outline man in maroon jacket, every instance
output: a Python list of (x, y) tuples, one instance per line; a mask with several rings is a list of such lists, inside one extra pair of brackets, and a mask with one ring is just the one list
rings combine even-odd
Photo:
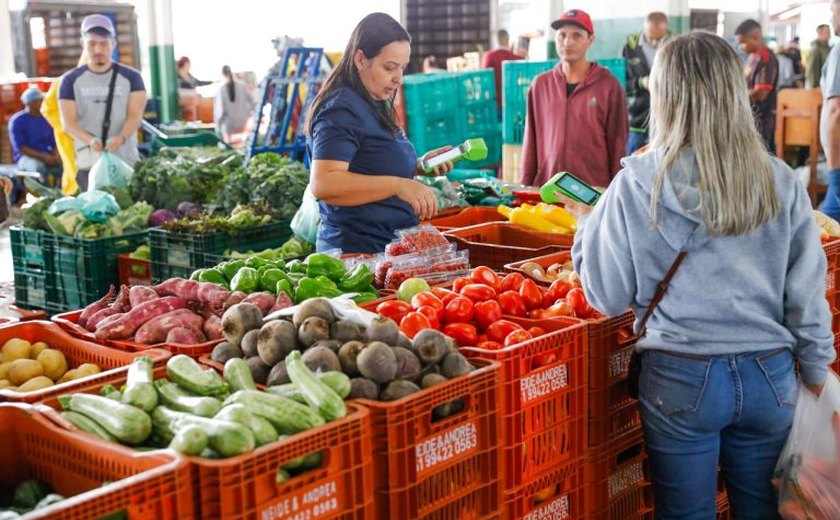
[(522, 153), (521, 182), (526, 185), (541, 186), (559, 171), (569, 171), (591, 185), (606, 187), (621, 168), (620, 161), (625, 155), (628, 132), (628, 119), (625, 93), (618, 81), (608, 70), (586, 59), (586, 53), (594, 41), (594, 30), (590, 16), (582, 10), (569, 10), (551, 25), (557, 31), (556, 46), (561, 60), (554, 69), (536, 77), (528, 91), (526, 124)]

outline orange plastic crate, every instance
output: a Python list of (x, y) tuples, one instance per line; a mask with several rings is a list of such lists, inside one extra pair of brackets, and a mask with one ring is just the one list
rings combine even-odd
[(502, 425), (503, 457), (506, 489), (518, 488), (545, 472), (583, 456), (587, 439), (587, 384), (586, 327), (578, 320), (557, 320), (539, 322), (549, 333), (538, 338), (500, 350), (486, 350), (475, 348), (462, 348), (462, 352), (470, 359), (491, 359), (502, 364)]
[(428, 222), (442, 232), (448, 231), (490, 222), (500, 222), (506, 219), (493, 207), (487, 207), (479, 206), (464, 209), (456, 214), (437, 217), (430, 219)]
[[(348, 406), (348, 414), (344, 418), (259, 448), (249, 454), (218, 460), (185, 456), (191, 469), (194, 494), (192, 498), (196, 518), (220, 518), (229, 519), (332, 518), (346, 520), (365, 520), (373, 515), (373, 477), (371, 453), (370, 415), (366, 408), (350, 402)], [(276, 482), (277, 469), (286, 463), (318, 451), (325, 451), (320, 467), (297, 476), (280, 486)], [(125, 374), (77, 390), (89, 393), (98, 393), (104, 384), (111, 384), (118, 388), (125, 383)], [(168, 378), (165, 367), (157, 367), (154, 373), (155, 378)], [(60, 409), (57, 399), (50, 399), (43, 404), (55, 409)], [(68, 424), (64, 425), (69, 429), (76, 429)], [(101, 442), (87, 436), (93, 442)]]
[(832, 309), (840, 309), (840, 239), (832, 239), (832, 241), (828, 242), (823, 245), (827, 260), (826, 291), (826, 296)]
[(140, 353), (130, 353), (91, 343), (74, 338), (53, 323), (42, 321), (31, 321), (12, 324), (0, 328), (0, 345), (13, 338), (25, 339), (31, 343), (42, 341), (48, 344), (51, 348), (61, 351), (67, 360), (69, 368), (75, 368), (84, 363), (93, 363), (99, 366), (104, 372), (87, 377), (31, 392), (21, 393), (5, 389), (0, 390), (0, 401), (32, 403), (70, 392), (81, 386), (91, 384), (96, 381), (113, 377), (118, 374), (125, 374), (127, 368), (135, 358), (141, 355), (150, 356), (155, 363), (161, 363), (172, 357), (169, 352), (159, 349), (150, 349)]
[[(93, 441), (91, 435), (61, 430), (27, 404), (2, 404), (0, 411), (0, 487), (12, 487), (26, 479), (37, 479), (49, 484), (55, 492), (69, 498), (52, 506), (27, 514), (26, 519), (86, 520), (105, 517), (156, 520), (176, 520), (193, 518), (192, 491), (189, 466), (179, 455), (170, 451), (158, 451), (151, 453), (139, 453), (118, 445)], [(104, 487), (103, 482), (114, 482)]]
[(470, 251), (470, 265), (477, 266), (483, 265), (496, 270), (502, 270), (506, 264), (525, 259), (544, 255), (554, 251), (571, 249), (573, 241), (573, 236), (538, 233), (510, 223), (497, 222), (477, 225), (445, 232), (447, 239), (456, 244), (458, 249)]
[[(500, 466), (499, 383), (499, 364), (484, 360), (473, 360), (477, 370), (394, 402), (383, 402), (360, 399), (352, 401), (370, 409), (373, 440), (374, 479), (376, 518), (381, 520), (401, 518), (455, 520), (463, 518), (489, 518), (499, 514), (502, 504), (501, 470)], [(456, 399), (463, 399), (463, 410), (440, 421), (432, 421), (432, 409)]]
[(12, 304), (9, 308), (20, 315), (19, 321), (45, 320), (47, 319), (47, 315), (46, 311), (42, 310), (29, 310), (21, 308), (14, 304)]
[(152, 285), (151, 264), (150, 260), (136, 259), (127, 254), (118, 255), (118, 263), (119, 281), (121, 285), (126, 285), (130, 286), (137, 285)]
[(73, 311), (52, 316), (51, 320), (73, 336), (117, 349), (129, 352), (142, 352), (152, 348), (162, 349), (175, 354), (182, 354), (196, 358), (203, 354), (212, 352), (213, 348), (224, 340), (214, 340), (195, 345), (190, 345), (163, 343), (148, 345), (126, 340), (105, 340), (97, 339), (93, 333), (78, 325), (78, 321), (82, 311)]
[(726, 492), (722, 492), (718, 494), (718, 507), (717, 520), (731, 520), (732, 517)]
[(585, 518), (584, 483), (583, 466), (580, 460), (575, 460), (559, 468), (548, 471), (538, 476), (530, 482), (512, 491), (505, 492), (504, 517), (511, 520), (528, 518), (533, 519), (580, 519)]
[(633, 438), (615, 443), (610, 447), (590, 451), (585, 464), (586, 506), (592, 520), (616, 520), (643, 517), (653, 511), (653, 500), (652, 485), (649, 480), (649, 470), (646, 463), (647, 457), (641, 432)]

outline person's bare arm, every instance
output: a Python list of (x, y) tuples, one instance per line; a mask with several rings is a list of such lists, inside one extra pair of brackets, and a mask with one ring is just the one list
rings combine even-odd
[(752, 89), (749, 93), (749, 97), (751, 101), (762, 102), (768, 98), (771, 92), (770, 90), (762, 89)]
[(825, 151), (828, 170), (840, 169), (840, 97), (833, 97), (828, 100), (827, 129), (828, 133), (827, 140), (827, 148)]
[(111, 138), (109, 138), (107, 148), (109, 152), (114, 152), (121, 146), (130, 139), (131, 135), (137, 132), (140, 126), (147, 100), (147, 93), (144, 91), (136, 91), (129, 94), (127, 113), (125, 122), (121, 130)]
[(89, 145), (96, 151), (101, 151), (102, 147), (102, 143), (96, 137), (85, 130), (80, 125), (78, 119), (76, 103), (74, 100), (60, 99), (59, 106), (62, 124), (66, 132), (76, 139)]
[(42, 161), (46, 163), (49, 160), (51, 160), (52, 156), (50, 153), (44, 152), (40, 152), (34, 149), (27, 146), (22, 146), (20, 149), (20, 153), (25, 156), (31, 157)]

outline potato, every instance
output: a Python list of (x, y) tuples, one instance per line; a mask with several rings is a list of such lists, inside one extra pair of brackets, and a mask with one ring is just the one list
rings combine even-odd
[(7, 379), (8, 372), (10, 368), (12, 363), (10, 362), (2, 362), (4, 363), (0, 363), (0, 379)]
[(0, 379), (0, 390), (5, 389), (7, 389), (13, 386), (9, 380), (5, 379)]
[(45, 376), (39, 376), (34, 378), (33, 378), (18, 387), (16, 391), (19, 392), (30, 392), (43, 389), (54, 385), (53, 381), (49, 378)]
[(77, 371), (83, 375), (78, 377), (84, 377), (100, 373), (102, 369), (97, 365), (90, 363), (85, 363), (76, 368)]
[(87, 375), (81, 372), (77, 369), (71, 369), (66, 372), (56, 383), (63, 383), (76, 380)]
[(0, 350), (2, 351), (4, 362), (11, 362), (20, 359), (29, 359), (30, 357), (32, 346), (28, 341), (18, 338), (14, 338), (7, 341)]
[(36, 360), (42, 365), (43, 369), (44, 375), (54, 381), (56, 381), (62, 377), (68, 369), (68, 365), (65, 357), (61, 351), (47, 348), (41, 351)]
[(43, 342), (38, 342), (33, 344), (31, 349), (30, 358), (33, 359), (37, 359), (41, 352), (45, 350), (50, 348), (50, 346)]
[(43, 368), (41, 364), (34, 360), (28, 359), (16, 359), (12, 364), (8, 373), (8, 380), (14, 385), (21, 385), (29, 380), (43, 375)]

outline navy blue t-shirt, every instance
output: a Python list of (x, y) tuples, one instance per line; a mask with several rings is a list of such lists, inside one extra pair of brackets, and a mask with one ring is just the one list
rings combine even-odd
[[(413, 146), (402, 131), (393, 132), (384, 126), (378, 119), (372, 104), (350, 88), (345, 87), (337, 90), (319, 109), (313, 121), (309, 144), (313, 160), (329, 160), (349, 162), (349, 172), (372, 176), (369, 182), (376, 183), (376, 176), (394, 176), (409, 179), (413, 178), (417, 164), (417, 156)], [(410, 204), (396, 197), (353, 207), (331, 205), (319, 201), (321, 222), (317, 239), (348, 253), (376, 253), (384, 251), (385, 247), (395, 236), (394, 231), (418, 225), (418, 218)]]

